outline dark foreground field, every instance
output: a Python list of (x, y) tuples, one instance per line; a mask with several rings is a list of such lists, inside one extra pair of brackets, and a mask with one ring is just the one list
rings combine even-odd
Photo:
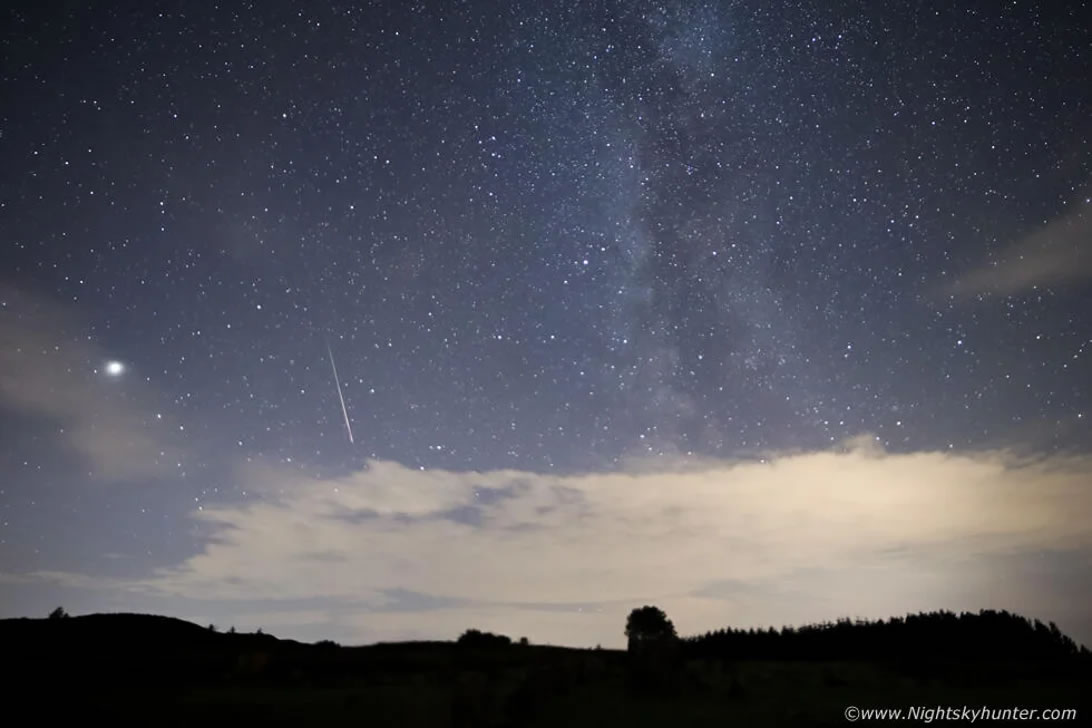
[(7, 700), (4, 711), (42, 725), (105, 718), (111, 723), (155, 726), (200, 725), (505, 726), (846, 725), (845, 708), (977, 707), (1076, 708), (1079, 716), (1068, 725), (1087, 723), (1091, 677), (1087, 656), (971, 659), (963, 658), (818, 659), (699, 656), (683, 649), (665, 663), (642, 664), (623, 651), (572, 649), (531, 645), (473, 645), (439, 642), (345, 647), (303, 644), (259, 634), (222, 634), (180, 620), (142, 615), (95, 615), (57, 620), (0, 620)]

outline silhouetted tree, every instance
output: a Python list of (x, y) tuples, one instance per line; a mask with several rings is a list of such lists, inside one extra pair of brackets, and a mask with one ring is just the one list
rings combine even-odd
[(69, 614), (66, 612), (62, 606), (59, 606), (51, 612), (48, 616), (49, 619), (61, 619), (68, 618)]
[(629, 667), (629, 678), (633, 689), (640, 690), (657, 690), (668, 689), (675, 682), (680, 664), (679, 642), (674, 625), (660, 608), (648, 605), (632, 610), (627, 619), (625, 633), (628, 639)]
[(642, 607), (633, 609), (628, 616), (625, 629), (625, 634), (628, 640), (628, 650), (632, 652), (639, 651), (651, 645), (674, 641), (678, 638), (673, 624), (663, 611), (656, 607), (647, 605)]

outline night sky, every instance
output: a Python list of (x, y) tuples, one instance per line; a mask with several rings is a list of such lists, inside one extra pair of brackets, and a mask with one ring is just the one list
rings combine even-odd
[(43, 615), (61, 603), (71, 612), (149, 611), (309, 639), (451, 638), (470, 626), (567, 645), (620, 644), (625, 612), (646, 602), (661, 605), (682, 632), (946, 608), (1008, 608), (1042, 618), (1092, 644), (1092, 181), (1092, 9), (1085, 3), (542, 2), (236, 3), (6, 3), (0, 14), (0, 616)]

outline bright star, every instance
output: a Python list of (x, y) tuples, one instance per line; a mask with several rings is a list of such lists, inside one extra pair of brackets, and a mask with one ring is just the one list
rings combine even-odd
[(119, 361), (113, 360), (106, 363), (105, 368), (105, 372), (112, 377), (117, 377), (124, 373), (125, 367), (123, 363)]

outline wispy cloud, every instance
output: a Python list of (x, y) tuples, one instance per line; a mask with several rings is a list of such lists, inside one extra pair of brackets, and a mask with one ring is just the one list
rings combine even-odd
[[(260, 497), (248, 502), (205, 507), (192, 515), (209, 537), (200, 553), (147, 578), (109, 584), (169, 599), (250, 602), (264, 599), (273, 611), (292, 600), (317, 599), (355, 606), (337, 622), (357, 639), (452, 635), (451, 631), (474, 625), (529, 634), (533, 639), (582, 644), (607, 641), (630, 606), (650, 601), (663, 605), (687, 632), (732, 623), (780, 623), (852, 614), (876, 616), (937, 607), (1032, 607), (1058, 617), (1074, 594), (1005, 579), (1024, 560), (1054, 553), (1092, 554), (1086, 515), (1092, 508), (1092, 457), (1023, 459), (1005, 452), (890, 454), (858, 444), (843, 451), (800, 453), (758, 462), (707, 462), (696, 468), (558, 476), (516, 471), (467, 472), (423, 471), (378, 461), (344, 478), (317, 479), (281, 469), (245, 470), (242, 477)], [(427, 610), (390, 595), (414, 593)]]
[(1073, 205), (1070, 211), (1033, 232), (998, 254), (994, 260), (967, 271), (945, 289), (946, 295), (964, 298), (984, 294), (1012, 295), (1032, 290), (1037, 287), (1054, 286), (1074, 283), (1092, 278), (1092, 206), (1087, 196)]
[(96, 345), (73, 311), (18, 287), (0, 282), (0, 377), (0, 406), (55, 427), (57, 445), (82, 457), (92, 477), (110, 480), (130, 480), (169, 472), (178, 460), (179, 450), (167, 432), (167, 423), (154, 419), (153, 394), (137, 380), (110, 381), (95, 371), (110, 357)]

